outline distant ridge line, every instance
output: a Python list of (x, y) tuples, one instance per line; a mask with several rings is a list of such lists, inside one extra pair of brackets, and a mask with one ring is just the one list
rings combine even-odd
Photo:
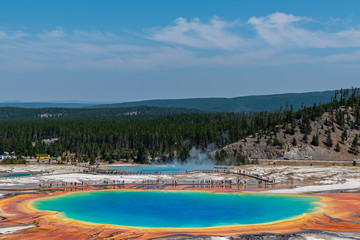
[(78, 101), (70, 102), (66, 101), (50, 102), (6, 102), (0, 103), (0, 107), (31, 108), (37, 109), (50, 108), (84, 108), (89, 109), (93, 108), (97, 109), (102, 108), (122, 108), (146, 106), (147, 107), (172, 108), (176, 108), (197, 110), (207, 112), (246, 112), (273, 111), (292, 105), (295, 110), (299, 109), (302, 105), (307, 106), (311, 106), (315, 103), (329, 103), (331, 99), (335, 94), (335, 90), (330, 90), (328, 91), (324, 91), (297, 93), (290, 93), (263, 95), (255, 95), (235, 97), (230, 98), (222, 97), (196, 98), (174, 99), (159, 99), (135, 101), (116, 103), (96, 103), (88, 101)]
[(290, 107), (291, 104), (295, 110), (299, 109), (301, 105), (308, 106), (320, 103), (328, 103), (335, 94), (335, 90), (330, 90), (328, 91), (323, 91), (299, 93), (289, 93), (265, 95), (255, 95), (227, 98), (221, 97), (199, 98), (173, 99), (161, 99), (147, 100), (109, 104), (104, 104), (88, 106), (86, 108), (112, 108), (123, 107), (146, 106), (169, 108), (188, 108), (211, 112), (257, 112), (265, 110), (270, 111), (278, 110), (282, 107), (286, 108), (286, 103)]

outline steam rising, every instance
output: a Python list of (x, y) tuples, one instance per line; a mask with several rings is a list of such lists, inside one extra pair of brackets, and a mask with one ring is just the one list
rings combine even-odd
[(188, 158), (183, 162), (177, 159), (174, 160), (172, 164), (173, 166), (190, 170), (210, 170), (214, 169), (215, 165), (215, 160), (214, 160), (209, 157), (209, 153), (213, 147), (213, 145), (209, 146), (205, 152), (203, 152), (199, 149), (193, 148), (190, 150), (190, 157)]

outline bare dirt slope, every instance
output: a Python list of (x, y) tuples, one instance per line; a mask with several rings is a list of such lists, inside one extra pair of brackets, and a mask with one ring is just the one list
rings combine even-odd
[[(360, 156), (354, 153), (352, 149), (352, 143), (356, 135), (360, 135), (359, 129), (352, 127), (354, 119), (351, 109), (350, 109), (343, 128), (335, 121), (330, 124), (334, 118), (335, 113), (327, 112), (322, 117), (311, 122), (312, 130), (308, 136), (307, 141), (303, 139), (304, 135), (299, 129), (300, 120), (297, 121), (297, 126), (293, 135), (285, 133), (283, 126), (279, 126), (276, 134), (259, 136), (261, 135), (250, 136), (243, 140), (233, 143), (222, 148), (216, 151), (220, 152), (224, 150), (228, 156), (232, 156), (236, 152), (250, 158), (269, 159), (281, 159), (285, 158), (290, 159), (302, 159), (307, 156), (313, 159), (324, 160), (352, 160), (360, 158)], [(333, 144), (330, 148), (326, 144), (328, 131), (329, 130)], [(319, 135), (319, 146), (314, 146), (311, 142), (314, 136)], [(274, 146), (272, 143), (275, 138), (281, 143), (281, 146)], [(343, 141), (341, 137), (345, 130), (347, 136)], [(336, 152), (335, 148), (338, 142), (341, 150)], [(297, 143), (294, 147), (292, 143), (295, 137)]]

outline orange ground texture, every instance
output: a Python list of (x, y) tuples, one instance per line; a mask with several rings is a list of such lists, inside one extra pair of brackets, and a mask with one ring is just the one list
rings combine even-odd
[[(7, 239), (11, 240), (20, 239), (124, 239), (145, 239), (161, 237), (169, 237), (183, 234), (190, 235), (213, 235), (275, 233), (293, 233), (308, 230), (320, 230), (337, 231), (360, 232), (360, 193), (339, 193), (317, 194), (311, 196), (321, 197), (322, 210), (315, 213), (305, 214), (297, 218), (273, 223), (241, 226), (183, 229), (136, 228), (101, 224), (96, 224), (86, 223), (57, 216), (54, 212), (37, 211), (29, 206), (31, 201), (41, 198), (63, 194), (68, 192), (81, 191), (97, 190), (97, 188), (91, 187), (83, 187), (81, 188), (69, 188), (55, 189), (51, 191), (36, 193), (23, 194), (7, 198), (0, 201), (0, 216), (6, 218), (0, 221), (0, 228), (24, 225), (35, 224), (37, 227), (22, 230), (9, 234), (4, 234), (0, 235), (0, 239)], [(215, 188), (207, 189), (194, 187), (192, 188), (177, 187), (169, 187), (161, 190), (196, 190), (219, 191), (236, 191), (236, 189), (230, 188)], [(135, 189), (135, 186), (128, 185), (121, 189)], [(116, 187), (108, 187), (111, 189), (116, 189)]]

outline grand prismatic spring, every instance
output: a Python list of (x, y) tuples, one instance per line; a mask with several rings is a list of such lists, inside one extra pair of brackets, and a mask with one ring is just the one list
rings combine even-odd
[(65, 217), (86, 222), (146, 228), (199, 228), (253, 224), (259, 224), (283, 220), (295, 217), (305, 213), (315, 212), (320, 198), (315, 197), (240, 193), (215, 193), (196, 191), (138, 191), (106, 190), (104, 191), (95, 191), (74, 193), (38, 200), (33, 203), (34, 207), (40, 210), (47, 210), (60, 212)]

